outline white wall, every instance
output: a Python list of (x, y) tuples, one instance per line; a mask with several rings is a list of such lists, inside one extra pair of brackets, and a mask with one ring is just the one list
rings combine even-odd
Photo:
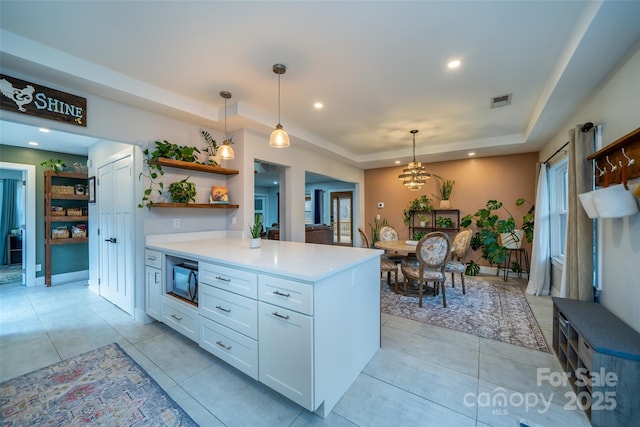
[[(564, 125), (562, 130), (540, 151), (541, 162), (568, 140), (568, 130), (579, 124), (591, 122), (602, 126), (603, 146), (607, 145), (630, 132), (640, 127), (640, 44), (638, 44), (619, 68), (585, 102)], [(601, 245), (598, 249), (602, 255), (602, 285), (601, 302), (606, 308), (640, 333), (640, 282), (638, 271), (640, 263), (640, 213), (632, 216), (618, 219), (601, 219), (602, 238)]]

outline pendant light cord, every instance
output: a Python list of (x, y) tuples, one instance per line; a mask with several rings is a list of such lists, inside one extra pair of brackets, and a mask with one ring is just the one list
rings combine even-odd
[(280, 119), (280, 74), (278, 74), (278, 122), (279, 126), (281, 124)]

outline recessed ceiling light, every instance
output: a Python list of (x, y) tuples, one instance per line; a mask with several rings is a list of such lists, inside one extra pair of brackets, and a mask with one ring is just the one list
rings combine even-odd
[(34, 146), (38, 146), (39, 144), (39, 143), (34, 141), (30, 141), (29, 140), (28, 145)]
[(402, 163), (401, 162), (400, 160), (397, 160), (393, 163), (398, 164)]
[(49, 129), (45, 128), (39, 128), (39, 131), (43, 133), (49, 133), (50, 131)]
[(461, 61), (457, 59), (455, 60), (451, 60), (447, 65), (449, 69), (454, 69), (458, 68), (461, 64)]
[(470, 152), (469, 151), (468, 156), (475, 156), (476, 153), (474, 152)]
[(314, 104), (314, 108), (317, 109), (322, 109), (323, 107), (323, 103), (321, 102), (315, 102)]
[(278, 181), (273, 181), (273, 184), (276, 185), (278, 184)]

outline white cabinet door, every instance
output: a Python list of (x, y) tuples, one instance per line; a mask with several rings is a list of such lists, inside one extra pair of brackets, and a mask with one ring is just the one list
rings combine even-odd
[(161, 278), (162, 274), (160, 269), (148, 266), (145, 267), (146, 277), (146, 313), (157, 320), (161, 320), (162, 313), (161, 294), (162, 296)]
[(259, 381), (309, 410), (314, 412), (313, 379), (313, 359), (312, 354), (313, 336), (312, 317), (259, 301)]

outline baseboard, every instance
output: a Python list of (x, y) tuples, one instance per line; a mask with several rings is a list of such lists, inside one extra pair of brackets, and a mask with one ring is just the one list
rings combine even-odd
[[(89, 275), (89, 270), (83, 270), (79, 271), (57, 274), (51, 276), (51, 285), (53, 286), (72, 282), (85, 281), (88, 283)], [(36, 286), (45, 286), (45, 280), (44, 276), (36, 277)]]

